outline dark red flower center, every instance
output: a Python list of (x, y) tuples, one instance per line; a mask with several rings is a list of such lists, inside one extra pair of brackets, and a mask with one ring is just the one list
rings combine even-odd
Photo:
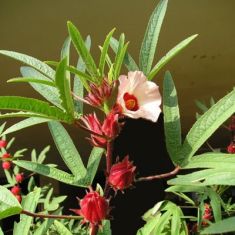
[(137, 111), (139, 108), (138, 102), (136, 97), (133, 95), (126, 92), (123, 97), (125, 104), (125, 105), (127, 109), (133, 111)]

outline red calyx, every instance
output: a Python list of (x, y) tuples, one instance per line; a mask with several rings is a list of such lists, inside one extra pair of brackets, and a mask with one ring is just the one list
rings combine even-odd
[(3, 159), (11, 158), (11, 155), (8, 153), (4, 153), (2, 156)]
[(3, 140), (0, 140), (0, 148), (5, 148), (7, 145), (7, 141)]
[(9, 170), (11, 167), (11, 162), (9, 161), (6, 161), (2, 162), (2, 168), (6, 170)]
[(15, 178), (17, 183), (21, 183), (24, 179), (24, 174), (22, 173), (18, 173), (20, 174), (16, 174)]
[(83, 199), (80, 200), (80, 209), (70, 209), (74, 212), (79, 215), (83, 216), (85, 222), (89, 222), (96, 225), (100, 224), (102, 220), (106, 219), (109, 211), (109, 208), (108, 201), (97, 192), (92, 190), (86, 194)]
[(230, 145), (227, 146), (227, 152), (233, 154), (235, 153), (235, 143), (231, 142)]
[(115, 190), (121, 190), (121, 191), (131, 186), (133, 182), (135, 174), (135, 170), (136, 168), (133, 164), (133, 163), (129, 161), (128, 156), (126, 156), (123, 160), (123, 161), (117, 163), (112, 166), (110, 172), (108, 179), (108, 181), (111, 187)]
[(90, 91), (86, 97), (85, 98), (91, 105), (96, 106), (102, 106), (105, 101), (110, 97), (112, 90), (113, 86), (111, 83), (111, 86), (105, 77), (101, 85), (97, 85), (92, 83), (90, 85)]
[(21, 189), (19, 186), (15, 186), (11, 188), (11, 192), (15, 195), (20, 195)]
[(107, 116), (103, 123), (102, 127), (102, 131), (106, 137), (110, 138), (108, 139), (113, 139), (118, 135), (120, 130), (118, 120), (118, 114), (114, 114), (113, 112), (110, 112)]

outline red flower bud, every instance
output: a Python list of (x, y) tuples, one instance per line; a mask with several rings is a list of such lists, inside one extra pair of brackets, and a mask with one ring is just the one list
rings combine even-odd
[(11, 155), (8, 153), (4, 153), (2, 156), (3, 159), (10, 158), (11, 158)]
[(3, 140), (0, 140), (0, 148), (5, 148), (7, 145), (7, 141)]
[(21, 191), (21, 188), (19, 186), (15, 186), (11, 188), (11, 192), (15, 195), (19, 195)]
[(22, 199), (21, 195), (15, 195), (16, 199), (20, 202), (18, 203), (21, 203)]
[(85, 222), (89, 222), (92, 224), (100, 224), (102, 220), (106, 219), (109, 212), (109, 208), (108, 201), (97, 192), (92, 190), (86, 194), (84, 198), (80, 200), (80, 208), (82, 209), (72, 209), (72, 211), (79, 215), (83, 216)]
[(104, 79), (101, 85), (99, 86), (92, 83), (91, 83), (90, 87), (90, 91), (88, 94), (85, 98), (91, 105), (96, 106), (102, 106), (105, 101), (110, 97), (112, 91), (112, 87), (107, 80), (108, 79)]
[(122, 190), (131, 186), (132, 182), (133, 183), (135, 172), (136, 167), (129, 161), (128, 156), (126, 156), (123, 160), (123, 161), (117, 163), (112, 166), (110, 172), (108, 179), (109, 184), (111, 185), (114, 190)]
[(235, 152), (235, 143), (231, 142), (230, 145), (227, 146), (227, 152), (231, 154), (234, 154)]
[(17, 183), (21, 183), (24, 179), (24, 174), (22, 173), (18, 173), (20, 174), (16, 174), (15, 178), (17, 182)]
[(2, 168), (6, 170), (9, 170), (11, 167), (11, 162), (9, 161), (6, 161), (2, 162)]

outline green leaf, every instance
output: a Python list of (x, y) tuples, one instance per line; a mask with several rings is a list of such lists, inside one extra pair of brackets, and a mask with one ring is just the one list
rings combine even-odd
[(235, 165), (235, 161), (234, 154), (218, 153), (210, 152), (212, 153), (207, 153), (199, 155), (194, 156), (187, 165), (184, 166), (184, 169), (203, 168), (224, 168), (228, 169), (233, 170)]
[(28, 118), (13, 125), (6, 129), (1, 135), (1, 136), (4, 135), (18, 131), (28, 127), (31, 126), (43, 123), (50, 121), (50, 119), (34, 117), (29, 117), (31, 118)]
[[(123, 62), (127, 68), (129, 72), (130, 71), (139, 71), (139, 70), (138, 66), (134, 60), (128, 52), (126, 52), (124, 58)], [(110, 45), (112, 49), (115, 53), (116, 54), (117, 54), (119, 46), (119, 43), (117, 39), (116, 41), (116, 39), (112, 37), (110, 43)]]
[(86, 65), (86, 68), (89, 73), (92, 77), (98, 78), (99, 76), (96, 65), (93, 58), (92, 57), (85, 44), (80, 33), (76, 27), (70, 22), (67, 23), (69, 34), (72, 40), (74, 46)]
[(186, 165), (188, 161), (194, 154), (210, 136), (214, 133), (216, 129), (232, 115), (235, 111), (235, 89), (221, 99), (214, 105), (205, 113), (200, 117), (192, 127), (188, 133), (183, 144), (181, 154), (185, 159), (183, 163), (182, 162), (182, 166)]
[(46, 155), (49, 151), (50, 150), (50, 146), (48, 146), (44, 148), (40, 153), (37, 160), (38, 163), (43, 163), (46, 157)]
[(59, 63), (57, 68), (55, 77), (56, 85), (59, 90), (60, 96), (61, 101), (62, 99), (62, 105), (71, 117), (72, 119), (74, 116), (74, 108), (73, 101), (71, 95), (70, 81), (68, 77), (66, 76), (67, 58), (66, 56), (60, 63)]
[[(61, 110), (55, 107), (49, 105), (49, 103), (42, 101), (36, 99), (23, 97), (15, 96), (1, 96), (0, 99), (0, 109), (11, 110), (17, 110), (33, 113), (37, 116), (39, 115), (39, 116), (50, 119), (58, 120), (66, 122), (71, 123), (72, 121), (71, 117), (70, 117)], [(4, 113), (0, 116), (4, 117)], [(27, 117), (27, 113), (23, 113), (26, 115)]]
[[(77, 75), (75, 75), (74, 79), (74, 83), (73, 90), (74, 94), (78, 96), (79, 97), (83, 98), (84, 94), (84, 92), (83, 83), (87, 90), (89, 90), (89, 86), (86, 80)], [(79, 113), (83, 113), (83, 102), (76, 100), (74, 100), (74, 107), (75, 111)], [(84, 62), (81, 57), (79, 57), (77, 65), (77, 70), (82, 72), (85, 73), (86, 67), (86, 66)], [(85, 45), (88, 51), (90, 51), (91, 44), (91, 40), (90, 36), (87, 36), (85, 43)]]
[(37, 83), (49, 86), (55, 87), (55, 86), (54, 82), (43, 80), (33, 78), (29, 77), (16, 77), (18, 78), (13, 78), (8, 80), (7, 82), (10, 83), (15, 82), (19, 83), (18, 82), (36, 83)]
[(231, 217), (217, 222), (210, 225), (202, 231), (201, 230), (200, 234), (219, 234), (233, 232), (235, 231), (235, 217)]
[(100, 229), (98, 233), (98, 235), (112, 235), (111, 229), (111, 225), (109, 220), (106, 220), (102, 221), (102, 230)]
[(121, 34), (119, 41), (118, 49), (116, 55), (114, 63), (113, 71), (114, 75), (114, 80), (118, 79), (122, 65), (124, 58), (127, 49), (128, 43), (125, 44), (125, 35), (123, 34)]
[(22, 208), (20, 204), (16, 198), (9, 190), (4, 187), (0, 185), (0, 219), (1, 219), (14, 215), (19, 214), (22, 210)]
[(65, 40), (61, 50), (61, 60), (64, 60), (62, 59), (67, 58), (68, 63), (69, 62), (70, 54), (70, 48), (71, 42), (71, 38), (68, 36)]
[(177, 175), (177, 178), (172, 179), (168, 181), (169, 186), (170, 185), (197, 185), (201, 186), (216, 185), (235, 185), (235, 165), (233, 169), (219, 168), (213, 169), (209, 169), (197, 171), (190, 174), (182, 175)]
[(14, 161), (14, 164), (18, 165), (18, 166), (30, 171), (35, 172), (42, 175), (52, 178), (64, 183), (72, 185), (75, 185), (74, 181), (74, 177), (66, 172), (65, 172), (54, 167), (50, 167), (45, 165), (29, 161), (19, 160), (18, 161)]
[(4, 235), (3, 231), (2, 230), (0, 226), (0, 235)]
[(159, 61), (154, 67), (148, 75), (148, 79), (151, 80), (154, 78), (161, 69), (163, 67), (172, 59), (188, 45), (199, 35), (195, 34), (197, 35), (193, 35), (187, 38), (178, 44), (173, 48), (163, 57), (159, 60)]
[(196, 105), (200, 110), (204, 112), (208, 111), (208, 107), (203, 103), (198, 100), (195, 100)]
[(115, 29), (116, 28), (112, 29), (106, 37), (106, 38), (102, 47), (102, 48), (99, 64), (99, 71), (101, 75), (101, 77), (104, 77), (105, 76), (104, 72), (106, 57), (108, 50), (111, 38), (115, 30)]
[(95, 176), (103, 153), (104, 153), (104, 149), (96, 147), (93, 148), (88, 161), (87, 168), (86, 181), (88, 185), (91, 185)]
[(72, 140), (69, 135), (65, 129), (60, 123), (56, 122), (50, 122), (48, 125), (54, 141), (61, 156), (71, 172), (72, 172), (76, 179), (80, 179), (84, 177), (85, 176), (87, 171), (77, 150)]
[[(57, 88), (50, 86), (46, 86), (42, 84), (36, 83), (30, 83), (30, 84), (33, 88), (35, 90), (47, 100), (56, 106), (62, 109), (63, 109), (61, 105), (61, 101), (59, 97), (59, 93), (57, 89)], [(30, 67), (23, 66), (20, 70), (22, 75), (25, 77), (31, 77), (37, 79), (39, 79), (46, 82), (50, 82), (52, 81), (41, 73), (34, 69)]]
[(163, 104), (164, 122), (164, 126), (166, 142), (167, 150), (169, 154), (171, 159), (174, 163), (175, 164), (180, 164), (182, 160), (182, 156), (180, 155), (181, 145), (181, 129), (180, 116), (178, 104), (177, 94), (175, 86), (172, 78), (170, 72), (166, 72), (164, 79), (163, 86)]
[(139, 61), (140, 65), (140, 70), (146, 75), (148, 75), (152, 67), (152, 65), (159, 36), (164, 17), (166, 12), (168, 0), (160, 0), (159, 4), (157, 6), (153, 12), (148, 23), (148, 24), (142, 44), (140, 52), (140, 57)]
[[(41, 189), (40, 188), (36, 188), (33, 192), (30, 192), (24, 199), (23, 197), (22, 205), (23, 209), (30, 212), (35, 212), (40, 196)], [(31, 224), (33, 221), (33, 217), (23, 214), (21, 214), (20, 217), (20, 221), (19, 223), (15, 223), (13, 233), (13, 235), (25, 234), (29, 234)]]
[(220, 196), (212, 189), (210, 187), (208, 190), (208, 195), (210, 199), (210, 204), (212, 208), (213, 212), (213, 215), (216, 222), (220, 221), (222, 219), (221, 204), (221, 200)]
[(59, 235), (72, 235), (72, 233), (60, 222), (56, 220), (55, 219), (54, 224), (55, 228)]
[(3, 134), (2, 134), (4, 129), (5, 129), (6, 122), (4, 122), (0, 127), (0, 133), (1, 137)]
[[(41, 223), (39, 227), (34, 231), (33, 235), (43, 235), (48, 234), (45, 232), (47, 232), (53, 223), (55, 219), (45, 219), (43, 223)], [(50, 214), (54, 215), (57, 215), (61, 214), (62, 209), (60, 207), (59, 209), (52, 213)]]
[(43, 62), (37, 59), (27, 55), (20, 53), (11, 51), (1, 50), (0, 49), (0, 54), (2, 54), (9, 57), (13, 58), (26, 64), (32, 67), (41, 72), (45, 75), (53, 80), (55, 75), (55, 71), (53, 69)]

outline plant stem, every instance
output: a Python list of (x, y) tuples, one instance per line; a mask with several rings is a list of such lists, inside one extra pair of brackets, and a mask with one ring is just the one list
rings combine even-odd
[(82, 219), (82, 216), (78, 216), (62, 215), (55, 215), (47, 214), (35, 213), (24, 210), (23, 211), (22, 209), (21, 214), (24, 214), (32, 217), (45, 218), (63, 219), (75, 219), (77, 220)]
[(113, 145), (113, 141), (107, 141), (106, 157), (106, 181), (105, 185), (104, 194), (105, 198), (108, 198), (109, 190), (110, 188), (108, 183), (108, 179), (110, 171), (112, 164), (112, 157)]
[(149, 176), (145, 177), (142, 177), (135, 179), (135, 182), (148, 181), (154, 180), (157, 179), (161, 179), (170, 177), (175, 175), (180, 171), (180, 167), (178, 166), (176, 166), (174, 170), (170, 172), (158, 175)]
[(96, 235), (98, 232), (98, 226), (93, 224), (89, 225), (91, 226), (90, 233), (90, 235)]

